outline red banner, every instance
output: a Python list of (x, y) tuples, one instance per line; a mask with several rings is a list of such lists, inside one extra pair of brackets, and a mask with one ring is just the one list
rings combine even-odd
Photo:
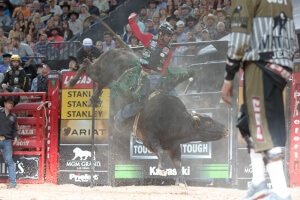
[[(84, 73), (79, 79), (72, 89), (88, 89), (93, 88), (93, 83), (91, 79)], [(69, 72), (67, 71), (62, 73), (62, 89), (66, 89), (66, 84), (75, 76), (76, 72), (71, 71)]]

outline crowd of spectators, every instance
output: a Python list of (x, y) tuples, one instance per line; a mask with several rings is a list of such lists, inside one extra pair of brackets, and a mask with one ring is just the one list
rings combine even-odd
[[(84, 20), (91, 15), (96, 15), (102, 17), (107, 16), (109, 12), (115, 9), (118, 4), (116, 0), (0, 0), (0, 84), (1, 87), (6, 73), (10, 72), (10, 78), (19, 79), (18, 75), (20, 70), (24, 70), (28, 76), (26, 80), (31, 84), (35, 78), (39, 73), (44, 74), (41, 66), (47, 69), (52, 68), (45, 63), (46, 49), (49, 42), (64, 42), (74, 39), (78, 35), (82, 33)], [(20, 65), (18, 70), (12, 69), (10, 59), (12, 55), (18, 55), (20, 58)], [(21, 88), (26, 91), (37, 91), (39, 87), (35, 85), (34, 87)]]
[[(231, 6), (231, 0), (148, 0), (148, 5), (135, 12), (138, 14), (136, 21), (140, 29), (144, 33), (150, 33), (157, 36), (157, 33), (159, 25), (165, 22), (169, 22), (173, 27), (175, 33), (172, 43), (194, 42), (205, 41), (218, 40), (229, 34), (230, 24), (230, 19), (229, 14)], [(177, 66), (182, 64), (187, 65), (191, 62), (186, 62), (177, 55), (196, 55), (200, 49), (207, 45), (199, 45), (195, 46), (191, 45), (189, 46), (178, 46), (175, 50), (173, 56), (173, 61)], [(131, 32), (129, 25), (126, 25), (123, 35), (123, 41), (127, 42), (132, 47), (138, 46), (139, 42), (135, 36)]]
[[(9, 69), (9, 55), (18, 54), (22, 59), (23, 67), (29, 76), (31, 82), (37, 76), (37, 72), (44, 60), (46, 53), (46, 47), (49, 42), (62, 42), (71, 40), (83, 31), (83, 23), (85, 19), (91, 15), (96, 15), (102, 17), (107, 16), (109, 12), (115, 9), (118, 4), (117, 0), (26, 0), (0, 0), (0, 83), (5, 71)], [(137, 14), (136, 21), (140, 29), (144, 33), (150, 33), (157, 36), (159, 25), (167, 21), (173, 26), (175, 32), (172, 42), (175, 43), (217, 40), (225, 36), (229, 33), (230, 23), (229, 13), (231, 5), (231, 0), (148, 0), (147, 6), (135, 11)], [(104, 32), (102, 42), (100, 38), (93, 42), (93, 48), (97, 48), (100, 54), (112, 48), (119, 48), (122, 44), (109, 32)], [(175, 49), (173, 61), (180, 65), (180, 59), (175, 55), (196, 55), (199, 51), (200, 46), (194, 45), (188, 46), (180, 46)], [(141, 45), (137, 38), (133, 35), (128, 24), (124, 28), (125, 32), (117, 35), (132, 48)], [(84, 54), (89, 55), (89, 47), (86, 47), (80, 55)], [(78, 58), (78, 65), (82, 62), (83, 58)], [(141, 50), (134, 50), (139, 54)]]
[[(83, 31), (83, 23), (86, 18), (91, 15), (95, 15), (105, 17), (110, 11), (114, 9), (117, 4), (116, 0), (46, 0), (0, 0), (0, 58), (4, 52), (5, 53), (18, 54), (20, 51), (17, 46), (13, 46), (13, 40), (18, 38), (18, 40), (22, 43), (22, 46), (30, 47), (32, 51), (27, 51), (22, 55), (18, 55), (22, 58), (31, 57), (45, 57), (45, 45), (49, 42), (61, 42), (70, 40)], [(0, 59), (0, 64), (3, 64), (3, 58)], [(36, 60), (31, 59), (30, 64)], [(34, 45), (38, 42), (38, 46)]]

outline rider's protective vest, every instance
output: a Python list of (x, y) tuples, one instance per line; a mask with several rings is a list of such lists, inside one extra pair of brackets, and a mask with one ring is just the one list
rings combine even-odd
[(11, 69), (10, 68), (8, 72), (7, 73), (9, 74), (9, 78), (8, 82), (10, 86), (16, 87), (22, 89), (22, 90), (26, 89), (24, 87), (26, 80), (27, 82), (26, 78), (25, 73), (23, 69), (24, 68), (19, 67), (18, 69), (14, 71)]
[(143, 66), (155, 71), (162, 71), (163, 66), (166, 60), (170, 50), (170, 47), (168, 46), (163, 46), (163, 48), (160, 48), (158, 42), (158, 36), (153, 36), (148, 47), (144, 48), (143, 53), (142, 51), (142, 56), (140, 59), (140, 64)]

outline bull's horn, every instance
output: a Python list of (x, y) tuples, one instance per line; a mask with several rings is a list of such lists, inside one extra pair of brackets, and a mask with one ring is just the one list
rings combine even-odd
[(88, 17), (84, 20), (83, 24), (87, 23), (88, 22), (92, 21), (92, 19), (98, 20), (112, 35), (117, 39), (115, 40), (118, 40), (123, 48), (132, 49), (120, 38), (119, 38), (117, 34), (99, 17), (94, 15), (92, 15)]

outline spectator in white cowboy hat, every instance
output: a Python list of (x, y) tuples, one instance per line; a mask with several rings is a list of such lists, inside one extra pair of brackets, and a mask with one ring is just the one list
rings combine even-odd
[(225, 16), (226, 18), (227, 13), (224, 9), (220, 8), (218, 8), (214, 13), (215, 16), (217, 17), (217, 21), (220, 22), (224, 22)]
[(180, 19), (185, 22), (187, 21), (185, 20), (189, 17), (192, 10), (193, 9), (189, 6), (185, 4), (183, 4), (180, 9), (181, 11)]
[(208, 14), (208, 15), (204, 17), (205, 28), (209, 31), (210, 35), (214, 35), (217, 32), (215, 24), (216, 22), (216, 17), (212, 14)]

